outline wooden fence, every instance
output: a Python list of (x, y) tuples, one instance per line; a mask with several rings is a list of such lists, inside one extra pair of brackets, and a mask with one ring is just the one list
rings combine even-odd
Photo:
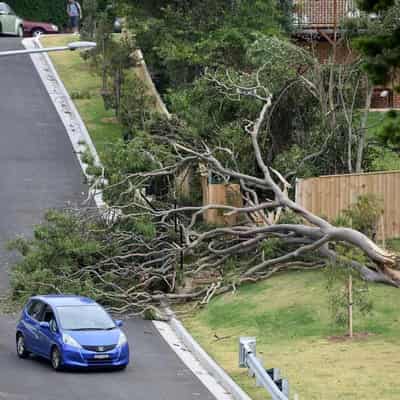
[(378, 238), (386, 238), (400, 237), (400, 171), (388, 171), (390, 172), (356, 174), (325, 176), (316, 178), (302, 179), (297, 182), (296, 189), (296, 201), (305, 208), (318, 215), (333, 219), (339, 215), (341, 211), (348, 208), (349, 206), (357, 201), (358, 196), (366, 194), (374, 194), (378, 196), (383, 200), (384, 212), (382, 221), (382, 225), (378, 231)]
[[(242, 208), (243, 203), (239, 184), (210, 184), (206, 176), (202, 176), (203, 205), (215, 204), (220, 205), (227, 205)], [(240, 219), (240, 214), (235, 214), (229, 216), (225, 215), (228, 211), (219, 209), (210, 209), (205, 212), (203, 218), (206, 223), (220, 225), (235, 225)]]

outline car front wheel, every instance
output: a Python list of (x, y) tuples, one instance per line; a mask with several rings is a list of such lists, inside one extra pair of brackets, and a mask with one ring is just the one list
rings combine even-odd
[(60, 371), (62, 366), (61, 357), (60, 351), (59, 351), (57, 347), (53, 347), (51, 354), (51, 362), (52, 366), (55, 371)]
[(24, 337), (21, 333), (19, 336), (18, 334), (16, 346), (17, 348), (17, 353), (20, 358), (26, 358), (29, 356), (29, 352), (26, 349)]
[(41, 35), (45, 33), (42, 29), (37, 28), (32, 31), (32, 36), (35, 37)]

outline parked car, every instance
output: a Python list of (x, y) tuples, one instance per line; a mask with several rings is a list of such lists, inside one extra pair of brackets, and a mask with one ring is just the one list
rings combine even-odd
[(26, 303), (16, 329), (16, 343), (17, 353), (20, 358), (27, 358), (31, 353), (49, 359), (54, 370), (59, 370), (65, 367), (112, 367), (123, 369), (129, 364), (129, 347), (126, 336), (121, 330), (122, 322), (118, 320), (114, 321), (102, 307), (94, 301), (86, 297), (63, 295), (34, 296)]
[(0, 1), (0, 34), (12, 35), (16, 36), (23, 37), (24, 32), (23, 27), (23, 20), (17, 16), (8, 4)]
[(59, 32), (59, 28), (56, 25), (49, 23), (24, 20), (23, 23), (24, 34), (27, 35), (36, 36), (40, 34), (54, 34)]

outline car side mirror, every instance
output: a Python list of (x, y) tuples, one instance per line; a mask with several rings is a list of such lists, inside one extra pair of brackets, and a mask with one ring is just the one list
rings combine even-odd
[(123, 321), (121, 320), (116, 320), (114, 321), (116, 326), (118, 327), (122, 327), (123, 325)]
[(41, 321), (43, 322), (39, 322), (41, 323), (39, 324), (41, 328), (46, 329), (50, 329), (50, 325), (49, 322)]

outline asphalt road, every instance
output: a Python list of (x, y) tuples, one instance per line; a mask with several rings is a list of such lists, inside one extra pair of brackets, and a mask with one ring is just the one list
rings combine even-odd
[[(28, 236), (32, 234), (32, 226), (40, 221), (46, 209), (63, 207), (68, 204), (79, 205), (86, 197), (86, 188), (80, 168), (67, 134), (28, 56), (0, 58), (0, 295), (8, 288), (8, 268), (16, 258), (4, 249), (4, 244), (17, 234)], [(0, 400), (99, 400), (166, 400), (215, 399), (186, 367), (164, 341), (152, 323), (138, 319), (125, 322), (125, 329), (133, 351), (132, 363), (125, 372), (74, 372), (54, 373), (47, 362), (34, 358), (19, 360), (15, 353), (15, 317), (2, 315), (0, 319)], [(0, 37), (0, 51), (22, 47), (18, 39)]]

